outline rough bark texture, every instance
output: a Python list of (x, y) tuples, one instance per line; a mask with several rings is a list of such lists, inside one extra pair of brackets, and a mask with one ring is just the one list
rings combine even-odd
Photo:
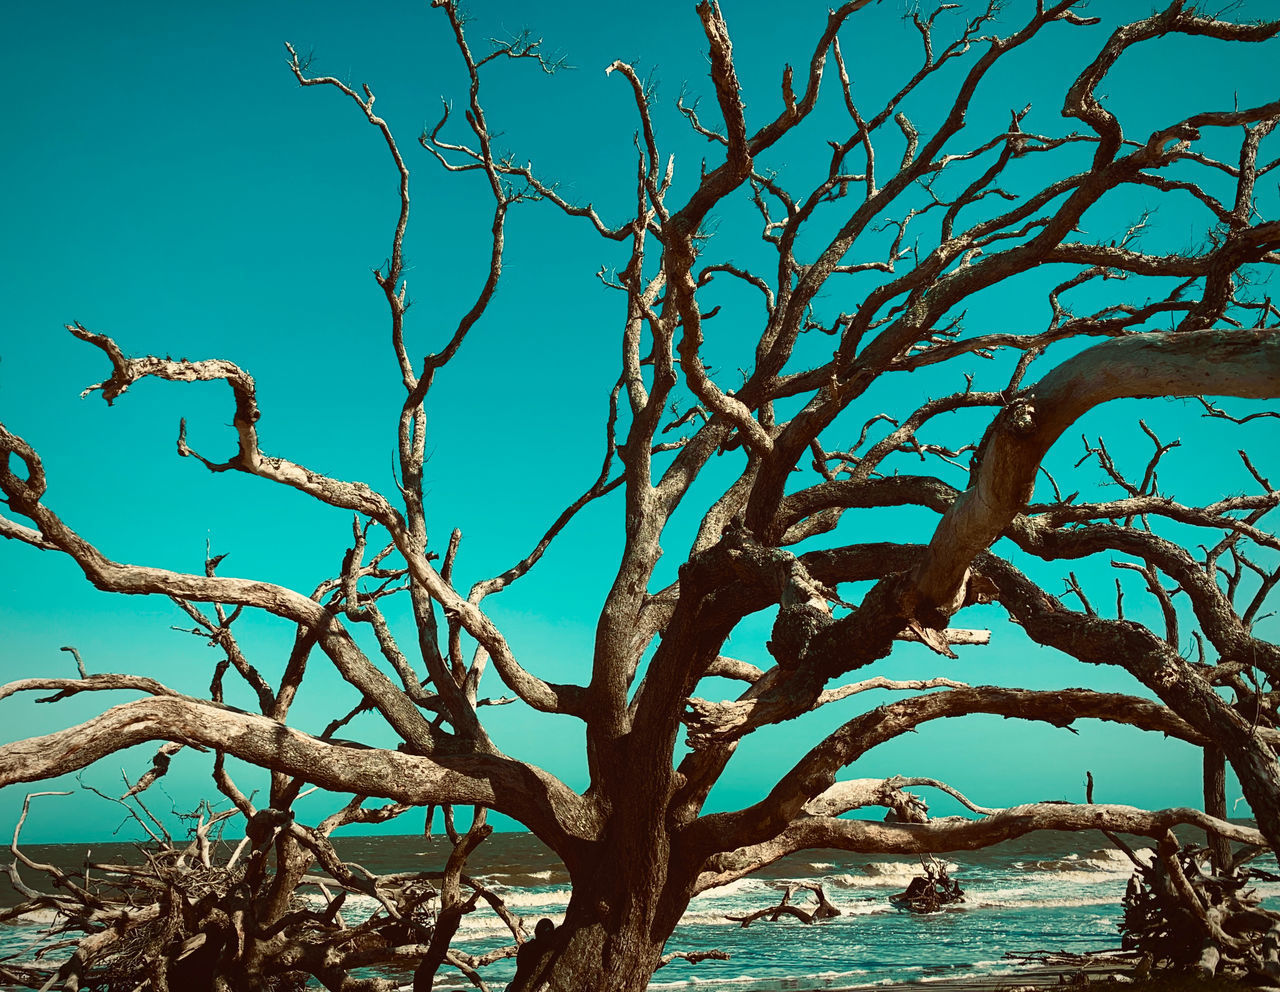
[[(1226, 765), (1224, 753), (1215, 746), (1205, 746), (1203, 753), (1204, 805), (1206, 813), (1219, 819), (1227, 820), (1226, 787)], [(1216, 874), (1225, 875), (1231, 871), (1231, 849), (1229, 843), (1218, 835), (1211, 833), (1206, 838), (1211, 855), (1211, 867)]]
[[(1255, 401), (1280, 397), (1280, 328), (1255, 274), (1280, 260), (1280, 227), (1259, 197), (1280, 102), (1191, 109), (1149, 133), (1128, 132), (1097, 94), (1122, 83), (1108, 74), (1127, 50), (1171, 37), (1254, 46), (1280, 34), (1280, 23), (1238, 24), (1174, 2), (1140, 22), (1102, 27), (1076, 3), (992, 5), (960, 22), (913, 14), (926, 54), (883, 107), (861, 107), (840, 42), (876, 9), (854, 0), (828, 13), (806, 62), (782, 71), (781, 98), (745, 94), (725, 13), (711, 0), (698, 4), (715, 111), (678, 104), (695, 136), (712, 148), (697, 174), (681, 174), (655, 126), (651, 92), (630, 64), (609, 65), (639, 120), (633, 211), (613, 222), (566, 199), (523, 158), (498, 154), (481, 95), (485, 66), (500, 56), (552, 65), (528, 37), (476, 56), (454, 0), (435, 0), (469, 94), (461, 121), (446, 115), (419, 143), (445, 172), (475, 172), (489, 192), (490, 251), (475, 294), (454, 324), (409, 321), (403, 243), (409, 223), (410, 164), (367, 89), (315, 75), (290, 47), (294, 78), (353, 104), (395, 164), (398, 200), (387, 263), (376, 272), (402, 392), (394, 424), (395, 490), (384, 493), (267, 453), (254, 377), (231, 360), (130, 356), (113, 338), (73, 323), (67, 330), (108, 361), (110, 376), (88, 389), (112, 404), (151, 379), (227, 384), (232, 453), (222, 461), (197, 452), (179, 430), (178, 453), (204, 469), (289, 488), (353, 520), (351, 543), (333, 577), (310, 592), (218, 573), (220, 555), (188, 573), (110, 557), (61, 517), (40, 454), (15, 431), (0, 425), (0, 534), (25, 554), (65, 555), (98, 590), (169, 598), (219, 654), (206, 699), (128, 673), (20, 679), (0, 693), (143, 692), (80, 724), (0, 746), (0, 784), (44, 781), (145, 741), (164, 744), (137, 792), (165, 773), (179, 748), (213, 751), (216, 785), (246, 819), (261, 886), (220, 896), (210, 969), (239, 990), (297, 972), (346, 991), (377, 987), (349, 972), (375, 958), (414, 969), (417, 989), (454, 967), (476, 982), (483, 964), (449, 948), (462, 917), (479, 905), (463, 871), (491, 809), (516, 818), (562, 858), (573, 880), (568, 911), (537, 968), (521, 966), (512, 990), (639, 992), (672, 954), (664, 946), (693, 895), (808, 847), (919, 855), (980, 847), (1037, 830), (1102, 830), (1165, 838), (1180, 823), (1206, 831), (1218, 873), (1232, 873), (1230, 843), (1280, 846), (1277, 701), (1280, 649), (1254, 632), (1280, 576), (1265, 519), (1280, 495), (1246, 450), (1231, 466), (1200, 452), (1219, 492), (1212, 502), (1190, 505), (1159, 489), (1175, 443), (1140, 421), (1155, 450), (1143, 466), (1089, 439), (1066, 487), (1045, 470), (1052, 448), (1088, 414), (1120, 398), (1175, 397), (1242, 430), (1267, 410), (1232, 416), (1207, 395)], [(620, 303), (620, 352), (598, 475), (507, 570), (463, 586), (462, 535), (429, 515), (427, 397), (473, 336), (486, 332), (507, 249), (506, 219), (513, 208), (559, 210), (601, 241)], [(986, 808), (930, 777), (840, 778), (866, 752), (933, 721), (981, 714), (1065, 726), (1102, 719), (1204, 748), (1205, 809), (1146, 810), (1091, 802)], [(595, 501), (608, 500), (620, 525), (616, 569), (598, 601), (592, 649), (565, 684), (543, 679), (489, 614), (485, 600), (534, 572), (550, 545)], [(860, 672), (909, 643), (948, 658), (999, 640), (999, 632), (966, 629), (958, 613), (994, 603), (1034, 642), (1081, 662), (1079, 684), (1101, 665), (1131, 674), (1133, 692), (975, 686), (929, 671), (905, 680)], [(340, 864), (326, 839), (334, 829), (423, 806), (444, 808), (455, 851), (441, 872), (434, 930), (410, 933), (388, 887)], [(744, 737), (831, 704), (849, 715), (742, 810), (703, 808)], [(1048, 50), (1064, 32), (1085, 32), (1097, 56), (1061, 80), (1063, 122), (1027, 109), (993, 122), (981, 102), (1010, 52)], [(580, 723), (590, 783), (582, 792), (497, 746), (484, 728), (484, 706), (511, 703)], [(319, 862), (336, 886), (385, 900), (379, 939), (336, 956), (330, 943), (304, 940), (289, 901)], [(1142, 224), (1086, 236), (1116, 199), (1136, 190), (1190, 201), (1203, 243), (1176, 255), (1142, 248)], [(1008, 331), (968, 331), (964, 312), (1051, 272), (1047, 313), (1011, 313)], [(308, 671), (327, 663), (353, 695), (326, 726), (294, 726), (291, 709)], [(286, 658), (249, 658), (234, 624), (247, 611), (268, 613), (297, 627)], [(831, 166), (806, 185), (776, 162), (811, 157), (802, 124), (833, 126)], [(308, 785), (355, 797), (316, 828), (294, 822), (294, 803)], [(709, 342), (728, 322), (738, 338), (752, 318), (751, 356), (739, 374), (719, 370)], [(740, 210), (761, 222), (760, 243), (740, 252), (713, 237), (717, 217)], [(193, 926), (168, 887), (146, 920), (170, 946)], [(226, 771), (227, 754), (271, 773), (266, 805), (258, 809)], [(399, 740), (394, 750), (343, 740), (343, 727), (372, 710)], [(924, 400), (901, 386), (904, 372), (946, 372), (965, 388)], [(1236, 773), (1258, 828), (1227, 824), (1222, 763)], [(912, 535), (842, 521), (898, 507), (929, 524)], [(772, 621), (767, 640), (736, 659), (729, 635), (760, 612)], [(1207, 940), (1201, 960), (1269, 961), (1241, 951), (1193, 913)], [(933, 819), (911, 787), (946, 792), (974, 815)], [(75, 984), (107, 951), (87, 937), (58, 980)], [(1124, 617), (1124, 593), (1151, 597), (1153, 626)], [(227, 706), (224, 687), (237, 678), (249, 688), (257, 713)], [(982, 419), (961, 445), (942, 427), (949, 413)], [(1200, 905), (1164, 851), (1170, 898)], [(1207, 133), (1239, 139), (1229, 163), (1212, 160)], [(664, 546), (681, 560), (674, 582), (655, 578)], [(868, 709), (854, 697), (874, 689), (907, 695)], [(454, 830), (452, 805), (478, 808), (469, 833)], [(902, 111), (923, 101), (939, 111), (926, 126)], [(408, 639), (383, 610), (403, 598)], [(160, 963), (136, 982), (175, 985)], [(847, 816), (870, 808), (893, 811), (892, 823)], [(731, 700), (712, 677), (743, 684)], [(483, 678), (507, 695), (482, 697)]]

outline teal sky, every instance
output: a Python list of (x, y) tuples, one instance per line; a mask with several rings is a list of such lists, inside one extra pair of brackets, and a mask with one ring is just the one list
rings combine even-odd
[[(73, 319), (113, 336), (127, 353), (233, 359), (258, 380), (263, 450), (389, 492), (399, 390), (381, 295), (369, 272), (388, 256), (396, 205), (395, 171), (378, 135), (335, 89), (299, 89), (285, 64), (284, 41), (314, 55), (313, 71), (372, 87), (414, 174), (407, 256), (411, 353), (440, 348), (482, 282), (490, 208), (478, 177), (445, 174), (415, 141), (439, 117), (441, 96), (465, 104), (466, 78), (442, 13), (421, 2), (368, 6), (320, 2), (106, 5), (72, 2), (12, 6), (0, 37), (9, 83), (0, 179), (0, 420), (42, 452), (51, 483), (45, 502), (111, 557), (199, 572), (206, 544), (227, 555), (221, 574), (259, 577), (309, 591), (340, 567), (351, 519), (254, 478), (208, 472), (174, 453), (179, 417), (188, 419), (192, 447), (217, 460), (233, 449), (226, 387), (142, 382), (111, 407), (79, 392), (109, 373), (104, 356), (62, 330)], [(458, 571), (464, 587), (516, 562), (599, 470), (607, 395), (617, 373), (621, 303), (594, 275), (626, 257), (544, 203), (513, 211), (504, 279), (492, 308), (430, 395), (428, 479), (432, 534), (442, 551), (454, 526), (464, 533)], [(539, 5), (502, 1), (474, 6), (473, 47), (529, 29), (572, 68), (547, 77), (529, 63), (494, 64), (481, 93), (499, 145), (617, 223), (633, 203), (635, 110), (625, 80), (602, 69), (621, 58), (655, 83), (660, 147), (675, 156), (677, 190), (688, 191), (714, 147), (690, 134), (673, 107), (683, 84), (715, 119), (701, 30), (691, 2), (652, 2), (636, 13), (579, 2)], [(1100, 800), (1159, 806), (1198, 802), (1199, 755), (1190, 748), (1108, 726), (1082, 725), (1082, 734), (982, 717), (932, 726), (865, 757), (849, 775), (935, 775), (987, 805), (1082, 797), (1085, 769), (1095, 772)], [(0, 543), (0, 677), (75, 674), (62, 645), (78, 646), (91, 670), (147, 673), (185, 691), (203, 692), (218, 656), (198, 638), (169, 629), (186, 619), (170, 602), (100, 595), (66, 559)], [(617, 560), (622, 510), (617, 498), (591, 506), (528, 578), (486, 604), (526, 666), (552, 681), (584, 681), (595, 618)], [(1134, 137), (1196, 111), (1274, 99), (1278, 44), (1245, 48), (1173, 38), (1128, 55), (1101, 91)], [(1162, 472), (1163, 489), (1187, 503), (1253, 487), (1233, 452), (1247, 446), (1265, 467), (1274, 419), (1227, 430), (1183, 402), (1116, 403), (1079, 425), (1139, 472), (1149, 452), (1137, 417), (1184, 443)], [(993, 644), (950, 664), (905, 645), (876, 674), (1136, 691), (1123, 671), (1090, 669), (1028, 643), (997, 609), (967, 612), (957, 623), (994, 628)], [(964, 141), (973, 145), (1032, 102), (1025, 129), (1060, 134), (1064, 83), (1098, 51), (1106, 33), (1055, 26), (981, 90)], [(751, 127), (777, 113), (782, 63), (805, 64), (827, 5), (724, 0)], [(920, 42), (903, 22), (904, 0), (885, 0), (855, 16), (841, 39), (857, 92), (874, 108), (916, 68)], [(865, 695), (745, 742), (713, 800), (726, 807), (752, 801), (820, 735), (870, 705)], [(484, 714), (499, 745), (584, 785), (580, 725), (506, 707)], [(38, 807), (26, 836), (41, 840), (102, 839), (122, 820), (120, 809), (84, 793)], [(1046, 324), (1045, 277), (1029, 277), (972, 307), (969, 329), (1035, 332)], [(827, 168), (826, 138), (847, 130), (833, 75), (821, 111), (768, 165), (798, 180)], [(127, 697), (86, 694), (50, 707), (27, 696), (0, 701), (6, 739), (65, 727)], [(708, 364), (731, 371), (750, 344), (759, 302), (719, 287), (728, 318), (708, 327)], [(852, 413), (849, 423), (963, 386), (956, 371), (885, 382)], [(708, 257), (759, 260), (758, 216), (742, 201), (715, 214)], [(316, 657), (293, 722), (315, 732), (356, 698)], [(927, 540), (934, 517), (924, 512), (847, 516), (841, 540)], [(1202, 243), (1207, 218), (1184, 196), (1162, 206), (1145, 245), (1167, 251)], [(207, 755), (185, 754), (151, 804), (185, 810), (213, 792)], [(276, 674), (293, 635), (286, 623), (247, 617), (237, 627), (250, 658)], [(86, 770), (85, 781), (117, 795), (150, 764), (146, 747)], [(1087, 216), (1089, 238), (1115, 237), (1150, 204), (1130, 194)], [(736, 631), (728, 652), (761, 663), (770, 619), (758, 616)], [(696, 521), (675, 520), (658, 579), (672, 578)], [(1114, 571), (1107, 561), (1072, 565), (1112, 610)], [(1089, 12), (1130, 19), (1150, 13), (1150, 1), (1113, 0)], [(938, 425), (947, 442), (982, 431), (986, 413)], [(14, 823), (26, 786), (0, 790), (0, 832)], [(1159, 616), (1135, 583), (1127, 585), (1126, 613), (1143, 620)], [(977, 388), (999, 388), (1010, 365), (1003, 359), (978, 368)], [(942, 114), (941, 104), (920, 99), (908, 108), (922, 132)], [(1077, 430), (1049, 456), (1065, 470), (1082, 454)], [(832, 312), (857, 305), (857, 282), (823, 296)], [(388, 744), (374, 718), (363, 717), (347, 736)], [(1276, 13), (1262, 0), (1232, 6), (1235, 19)], [(1086, 465), (1064, 488), (1093, 486), (1099, 473)], [(1066, 565), (1035, 570), (1058, 593)], [(1274, 173), (1259, 208), (1276, 217)], [(1042, 177), (1032, 164), (1014, 178), (1029, 187)], [(397, 822), (396, 833), (419, 829), (418, 817)], [(1033, 379), (1053, 365), (1054, 351), (1033, 368)]]

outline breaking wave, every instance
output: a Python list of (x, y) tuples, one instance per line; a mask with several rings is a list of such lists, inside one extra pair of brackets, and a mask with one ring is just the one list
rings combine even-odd
[[(901, 910), (889, 899), (923, 871), (918, 860), (823, 851), (784, 858), (759, 875), (736, 880), (696, 896), (668, 944), (668, 951), (725, 950), (729, 961), (705, 960), (694, 966), (677, 959), (661, 970), (651, 988), (665, 992), (696, 988), (702, 992), (738, 992), (791, 989), (829, 989), (953, 979), (969, 975), (1017, 974), (1001, 955), (1045, 948), (1080, 951), (1116, 946), (1121, 897), (1134, 866), (1122, 851), (1093, 847), (1097, 839), (1046, 835), (981, 851), (956, 853), (946, 862), (947, 871), (964, 889), (964, 903), (950, 912), (923, 917)], [(477, 865), (473, 876), (493, 891), (528, 928), (541, 916), (561, 923), (570, 897), (567, 875), (554, 856), (532, 844), (526, 836), (495, 834), (482, 848), (492, 859)], [(785, 914), (775, 922), (763, 920), (745, 928), (732, 919), (777, 905), (788, 884), (820, 886), (842, 915), (811, 927)], [(363, 838), (352, 860), (382, 870), (402, 870), (406, 862), (423, 868), (421, 838)], [(465, 917), (458, 935), (459, 948), (478, 955), (513, 943), (507, 925), (483, 904)], [(0, 926), (0, 955), (30, 956), (62, 922), (50, 911)], [(380, 909), (376, 899), (352, 893), (341, 910), (348, 923), (357, 923)], [(485, 973), (491, 987), (501, 988), (513, 973), (514, 961), (501, 960)], [(1260, 881), (1253, 887), (1274, 906), (1280, 902), (1280, 882)], [(791, 903), (808, 910), (817, 904), (812, 894), (798, 888)], [(452, 973), (439, 983), (451, 992), (472, 986)], [(313, 890), (305, 898), (319, 908), (328, 901)], [(1261, 866), (1276, 872), (1274, 858), (1267, 857)], [(82, 863), (83, 851), (76, 851), (70, 865)]]

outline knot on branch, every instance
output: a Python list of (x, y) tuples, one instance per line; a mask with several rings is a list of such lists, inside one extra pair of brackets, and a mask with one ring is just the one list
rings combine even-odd
[(1199, 140), (1201, 136), (1200, 129), (1185, 121), (1155, 132), (1149, 138), (1143, 150), (1142, 161), (1144, 166), (1154, 166), (1162, 164), (1172, 155), (1186, 150), (1192, 142)]
[(902, 787), (905, 781), (901, 776), (895, 776), (884, 781), (877, 797), (877, 803), (887, 808), (886, 821), (923, 824), (929, 822), (928, 805), (920, 796), (908, 792)]
[(1007, 409), (1008, 424), (1013, 431), (1018, 434), (1027, 434), (1035, 429), (1035, 420), (1036, 410), (1034, 405), (1028, 400), (1019, 399), (1014, 401)]
[(799, 664), (812, 639), (832, 622), (829, 610), (807, 603), (783, 607), (779, 611), (771, 632), (771, 638), (765, 646), (781, 668), (793, 668)]
[(755, 700), (748, 700), (715, 702), (691, 696), (686, 702), (684, 714), (682, 719), (686, 726), (687, 742), (692, 749), (701, 750), (717, 742), (737, 739), (746, 733), (751, 716), (757, 705)]
[[(1008, 403), (992, 421), (983, 436), (970, 462), (970, 479), (971, 483), (977, 480), (980, 468), (988, 454), (1001, 437), (1025, 438), (1033, 434), (1037, 428), (1037, 408), (1029, 397), (1020, 396)], [(1030, 501), (1029, 491), (1024, 502)]]
[(801, 606), (810, 606), (825, 614), (830, 615), (829, 602), (847, 606), (833, 591), (811, 576), (802, 562), (792, 553), (780, 548), (758, 542), (752, 532), (732, 521), (725, 528), (720, 544), (727, 554), (728, 561), (739, 576), (757, 585), (769, 588), (775, 599), (784, 609)]
[(295, 818), (292, 810), (280, 810), (268, 807), (260, 810), (250, 817), (245, 826), (245, 835), (255, 847), (260, 847), (270, 842), (275, 833), (280, 829), (288, 825)]

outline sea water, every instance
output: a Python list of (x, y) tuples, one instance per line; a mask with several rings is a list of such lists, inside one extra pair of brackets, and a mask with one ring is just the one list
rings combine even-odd
[[(1005, 957), (1043, 950), (1080, 952), (1118, 947), (1122, 897), (1134, 866), (1100, 835), (1044, 832), (982, 850), (944, 855), (941, 860), (964, 889), (964, 903), (935, 914), (921, 915), (899, 910), (889, 899), (922, 871), (918, 859), (820, 851), (789, 856), (754, 875), (696, 896), (667, 945), (667, 951), (725, 951), (728, 961), (707, 960), (694, 965), (678, 959), (656, 973), (650, 989), (714, 992), (836, 988), (1016, 972), (1021, 965)], [(570, 895), (569, 877), (557, 859), (528, 833), (492, 834), (469, 860), (469, 875), (501, 896), (511, 910), (526, 920), (529, 931), (542, 916), (560, 922)], [(415, 836), (343, 837), (336, 841), (341, 856), (374, 872), (441, 869), (450, 846), (443, 839)], [(842, 915), (809, 926), (789, 915), (744, 926), (730, 919), (778, 904), (789, 882), (820, 885)], [(508, 928), (484, 904), (466, 919), (453, 946), (474, 955), (512, 942)], [(0, 956), (29, 957), (58, 923), (50, 915), (0, 927)], [(27, 854), (72, 869), (85, 861), (85, 845), (32, 845)], [(346, 901), (342, 912), (347, 923), (357, 922), (377, 908), (370, 898), (355, 895)], [(490, 986), (501, 989), (514, 973), (514, 960), (502, 960), (483, 970)], [(138, 858), (127, 844), (94, 845), (93, 861)], [(444, 970), (437, 979), (437, 989), (472, 987), (462, 975)], [(1255, 887), (1269, 905), (1280, 905), (1280, 883), (1260, 882)], [(812, 910), (813, 898), (800, 889), (792, 903)], [(27, 872), (26, 883), (48, 889)], [(1270, 858), (1260, 866), (1276, 870)]]

